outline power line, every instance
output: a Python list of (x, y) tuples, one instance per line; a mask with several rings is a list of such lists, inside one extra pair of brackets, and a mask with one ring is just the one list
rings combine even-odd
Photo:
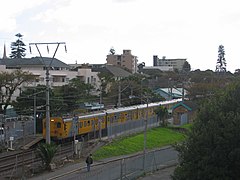
[[(49, 93), (50, 86), (49, 83), (49, 71), (52, 63), (54, 59), (57, 52), (58, 48), (60, 44), (64, 44), (65, 46), (65, 51), (67, 51), (66, 47), (66, 43), (64, 42), (54, 42), (52, 43), (29, 43), (30, 52), (31, 54), (31, 46), (35, 45), (39, 53), (40, 57), (44, 64), (46, 69), (46, 143), (49, 144), (51, 143), (50, 134), (50, 110)], [(38, 45), (47, 45), (48, 48), (48, 45), (53, 45), (51, 44), (57, 45), (57, 46), (54, 53), (52, 58), (51, 61), (48, 66), (46, 65), (45, 61), (44, 61), (40, 51)]]

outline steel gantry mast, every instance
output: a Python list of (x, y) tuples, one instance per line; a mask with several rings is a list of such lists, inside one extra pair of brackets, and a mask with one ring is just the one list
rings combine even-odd
[[(50, 110), (49, 93), (50, 86), (49, 81), (49, 71), (52, 63), (54, 59), (59, 46), (61, 45), (59, 44), (64, 44), (65, 46), (65, 50), (67, 53), (66, 47), (66, 43), (64, 42), (54, 42), (52, 43), (29, 43), (30, 52), (31, 54), (31, 46), (33, 46), (35, 45), (42, 61), (44, 64), (46, 71), (46, 143), (49, 144), (51, 143), (50, 132)], [(45, 61), (44, 61), (40, 51), (38, 45), (47, 45), (47, 50), (49, 53), (48, 45), (52, 45), (51, 44), (57, 45), (57, 46), (54, 53), (52, 58), (49, 64), (47, 65)]]

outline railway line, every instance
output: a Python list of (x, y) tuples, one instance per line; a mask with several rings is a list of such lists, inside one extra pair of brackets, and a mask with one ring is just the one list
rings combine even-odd
[[(42, 163), (41, 159), (37, 157), (36, 152), (36, 148), (34, 149), (24, 150), (20, 150), (16, 152), (11, 152), (0, 155), (0, 177), (11, 177), (15, 174), (19, 172), (35, 171), (36, 169), (34, 168), (38, 167), (41, 168), (41, 163)], [(72, 143), (67, 143), (69, 144), (58, 145), (60, 146), (56, 154), (55, 159), (57, 161), (59, 161), (64, 157), (73, 155), (73, 148)]]

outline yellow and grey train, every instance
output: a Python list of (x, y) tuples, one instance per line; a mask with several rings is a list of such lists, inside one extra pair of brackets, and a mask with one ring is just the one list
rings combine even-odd
[[(154, 111), (155, 108), (161, 105), (169, 109), (177, 103), (181, 101), (181, 99), (175, 99), (168, 101), (162, 101), (157, 103), (153, 103), (137, 105), (133, 106), (116, 108), (112, 109), (105, 110), (101, 112), (97, 112), (90, 114), (74, 116), (75, 117), (50, 117), (50, 135), (52, 140), (60, 141), (74, 137), (78, 137), (95, 133), (101, 131), (104, 136), (108, 136), (111, 132), (112, 135), (114, 129), (119, 132), (119, 131), (124, 125), (125, 129), (137, 128), (141, 126), (143, 127), (143, 120), (145, 120), (148, 112), (148, 118), (149, 122), (154, 116), (156, 120), (156, 115)], [(46, 121), (44, 118), (43, 123), (43, 138), (46, 139)]]

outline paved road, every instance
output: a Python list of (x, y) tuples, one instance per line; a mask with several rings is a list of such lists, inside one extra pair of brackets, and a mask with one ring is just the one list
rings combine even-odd
[[(110, 158), (112, 159), (107, 159), (100, 162), (94, 162), (94, 166), (92, 168), (90, 172), (87, 172), (85, 163), (83, 162), (77, 164), (73, 164), (56, 170), (56, 171), (41, 175), (37, 177), (32, 178), (32, 180), (48, 180), (52, 179), (65, 180), (71, 180), (80, 179), (89, 180), (104, 179), (108, 180), (115, 179), (120, 177), (120, 173), (121, 167), (119, 165), (121, 161), (117, 160), (116, 163), (114, 158)], [(174, 168), (165, 168), (175, 165), (177, 161), (177, 152), (173, 149), (168, 147), (162, 150), (161, 149), (161, 154), (156, 155), (161, 158), (161, 170), (158, 171), (153, 173), (154, 174), (149, 174), (145, 177), (140, 177), (144, 180), (157, 179), (163, 179), (165, 180), (170, 179), (170, 175), (173, 171)], [(133, 179), (134, 176), (135, 178), (137, 173), (139, 175), (143, 173), (139, 171), (130, 171), (132, 172), (125, 174), (127, 175), (127, 179)], [(135, 168), (138, 169), (138, 167), (133, 167), (138, 165), (142, 167), (142, 160), (140, 159), (132, 159), (135, 161), (131, 167), (131, 168)], [(117, 157), (121, 159), (123, 157)]]
[(150, 174), (147, 174), (146, 176), (138, 178), (137, 180), (171, 180), (171, 175), (173, 174), (175, 167), (176, 166), (172, 166), (172, 167), (165, 168)]

